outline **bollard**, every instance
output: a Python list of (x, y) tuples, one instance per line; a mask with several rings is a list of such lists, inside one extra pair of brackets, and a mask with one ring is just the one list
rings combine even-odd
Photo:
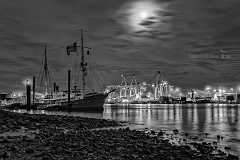
[(70, 99), (71, 87), (70, 82), (71, 84), (70, 80), (71, 82), (71, 70), (68, 70), (68, 104), (70, 104)]
[(53, 84), (54, 94), (56, 91), (56, 82), (54, 82)]
[(56, 92), (59, 92), (59, 86), (56, 86)]
[(33, 78), (33, 84), (32, 88), (33, 94), (32, 101), (34, 107), (35, 101), (35, 88), (36, 82), (35, 84), (36, 79), (34, 75)]

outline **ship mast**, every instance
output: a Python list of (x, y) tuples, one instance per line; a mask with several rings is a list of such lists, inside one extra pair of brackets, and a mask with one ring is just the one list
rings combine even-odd
[(50, 75), (48, 67), (47, 54), (47, 45), (45, 45), (44, 54), (42, 65), (43, 67), (40, 72), (40, 77), (39, 75), (40, 81), (40, 89), (42, 92), (43, 90), (45, 94), (48, 94), (51, 81), (50, 79)]
[(77, 53), (77, 48), (81, 48), (81, 59), (80, 68), (82, 75), (82, 83), (81, 88), (83, 98), (85, 95), (86, 88), (86, 84), (87, 68), (87, 63), (85, 61), (85, 49), (87, 49), (87, 55), (89, 55), (89, 50), (92, 48), (85, 46), (84, 45), (84, 40), (83, 33), (83, 29), (81, 29), (81, 45), (78, 45), (77, 42), (75, 42), (71, 45), (69, 45), (66, 47), (67, 53), (67, 55), (70, 55), (72, 51), (73, 52)]
[(86, 66), (87, 68), (87, 63), (85, 63), (84, 47), (83, 33), (83, 29), (81, 29), (81, 64), (82, 80), (82, 93), (83, 97), (85, 95), (86, 79), (87, 74), (87, 70)]

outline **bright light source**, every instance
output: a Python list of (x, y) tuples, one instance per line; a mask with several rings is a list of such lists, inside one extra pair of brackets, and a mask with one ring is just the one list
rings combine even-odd
[(169, 83), (167, 81), (163, 81), (163, 85), (167, 85)]
[(180, 90), (180, 88), (175, 88), (175, 92), (179, 92)]
[(26, 87), (26, 85), (31, 85), (32, 83), (33, 82), (29, 79), (27, 79), (23, 81), (23, 83)]
[(148, 16), (148, 12), (146, 11), (141, 11), (139, 16), (141, 17), (139, 18), (146, 19)]
[(210, 86), (206, 86), (205, 89), (206, 90), (208, 91), (212, 89)]

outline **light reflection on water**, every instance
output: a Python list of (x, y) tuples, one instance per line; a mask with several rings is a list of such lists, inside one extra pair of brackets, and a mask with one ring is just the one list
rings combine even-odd
[(224, 136), (224, 142), (229, 146), (230, 146), (235, 153), (240, 155), (240, 126), (238, 121), (239, 119), (239, 106), (229, 105), (207, 105), (180, 105), (176, 106), (172, 105), (165, 105), (150, 107), (138, 108), (130, 107), (132, 108), (125, 107), (117, 108), (105, 107), (104, 118), (117, 120), (119, 121), (124, 120), (132, 122), (136, 124), (137, 128), (143, 128), (147, 127), (149, 128), (156, 129), (165, 128), (170, 130), (177, 129), (181, 131), (194, 134), (203, 133), (210, 133), (208, 140), (216, 140), (218, 134)]
[(230, 146), (234, 152), (240, 155), (240, 138), (239, 111), (240, 106), (232, 105), (212, 105), (148, 105), (124, 106), (104, 106), (104, 113), (79, 113), (71, 112), (73, 113), (47, 112), (43, 111), (39, 113), (50, 114), (57, 114), (77, 116), (95, 118), (99, 118), (110, 119), (118, 121), (127, 121), (135, 128), (149, 128), (157, 130), (163, 128), (171, 130), (175, 129), (179, 129), (181, 131), (194, 134), (203, 133), (209, 133), (209, 140), (215, 140), (218, 134), (224, 136), (224, 142), (226, 142), (228, 146)]

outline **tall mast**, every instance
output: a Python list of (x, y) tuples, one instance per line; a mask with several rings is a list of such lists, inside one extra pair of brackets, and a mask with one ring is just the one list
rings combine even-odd
[(85, 95), (85, 91), (86, 81), (85, 77), (87, 73), (86, 66), (87, 64), (85, 62), (84, 47), (83, 33), (83, 29), (81, 29), (81, 64), (82, 78), (82, 92), (83, 96)]
[(46, 78), (45, 83), (45, 92), (47, 95), (48, 91), (48, 77), (47, 79), (48, 75), (48, 70), (47, 55), (47, 45), (45, 45), (44, 58), (45, 56), (44, 63), (44, 73)]
[(89, 55), (89, 50), (92, 48), (85, 46), (84, 46), (83, 29), (81, 29), (81, 46), (77, 45), (77, 42), (72, 43), (74, 44), (69, 45), (66, 47), (67, 53), (67, 55), (70, 55), (72, 51), (73, 52), (78, 53), (78, 52), (77, 48), (81, 48), (81, 59), (80, 68), (82, 75), (82, 82), (81, 89), (83, 97), (85, 95), (86, 85), (87, 68), (87, 63), (85, 61), (85, 52), (84, 54), (85, 50), (83, 49), (87, 49), (87, 55)]
[(48, 94), (49, 90), (50, 83), (51, 79), (50, 81), (50, 75), (48, 67), (47, 54), (47, 45), (45, 45), (44, 53), (43, 64), (42, 63), (43, 67), (42, 70), (40, 72), (40, 86), (41, 90), (45, 92), (45, 94)]

